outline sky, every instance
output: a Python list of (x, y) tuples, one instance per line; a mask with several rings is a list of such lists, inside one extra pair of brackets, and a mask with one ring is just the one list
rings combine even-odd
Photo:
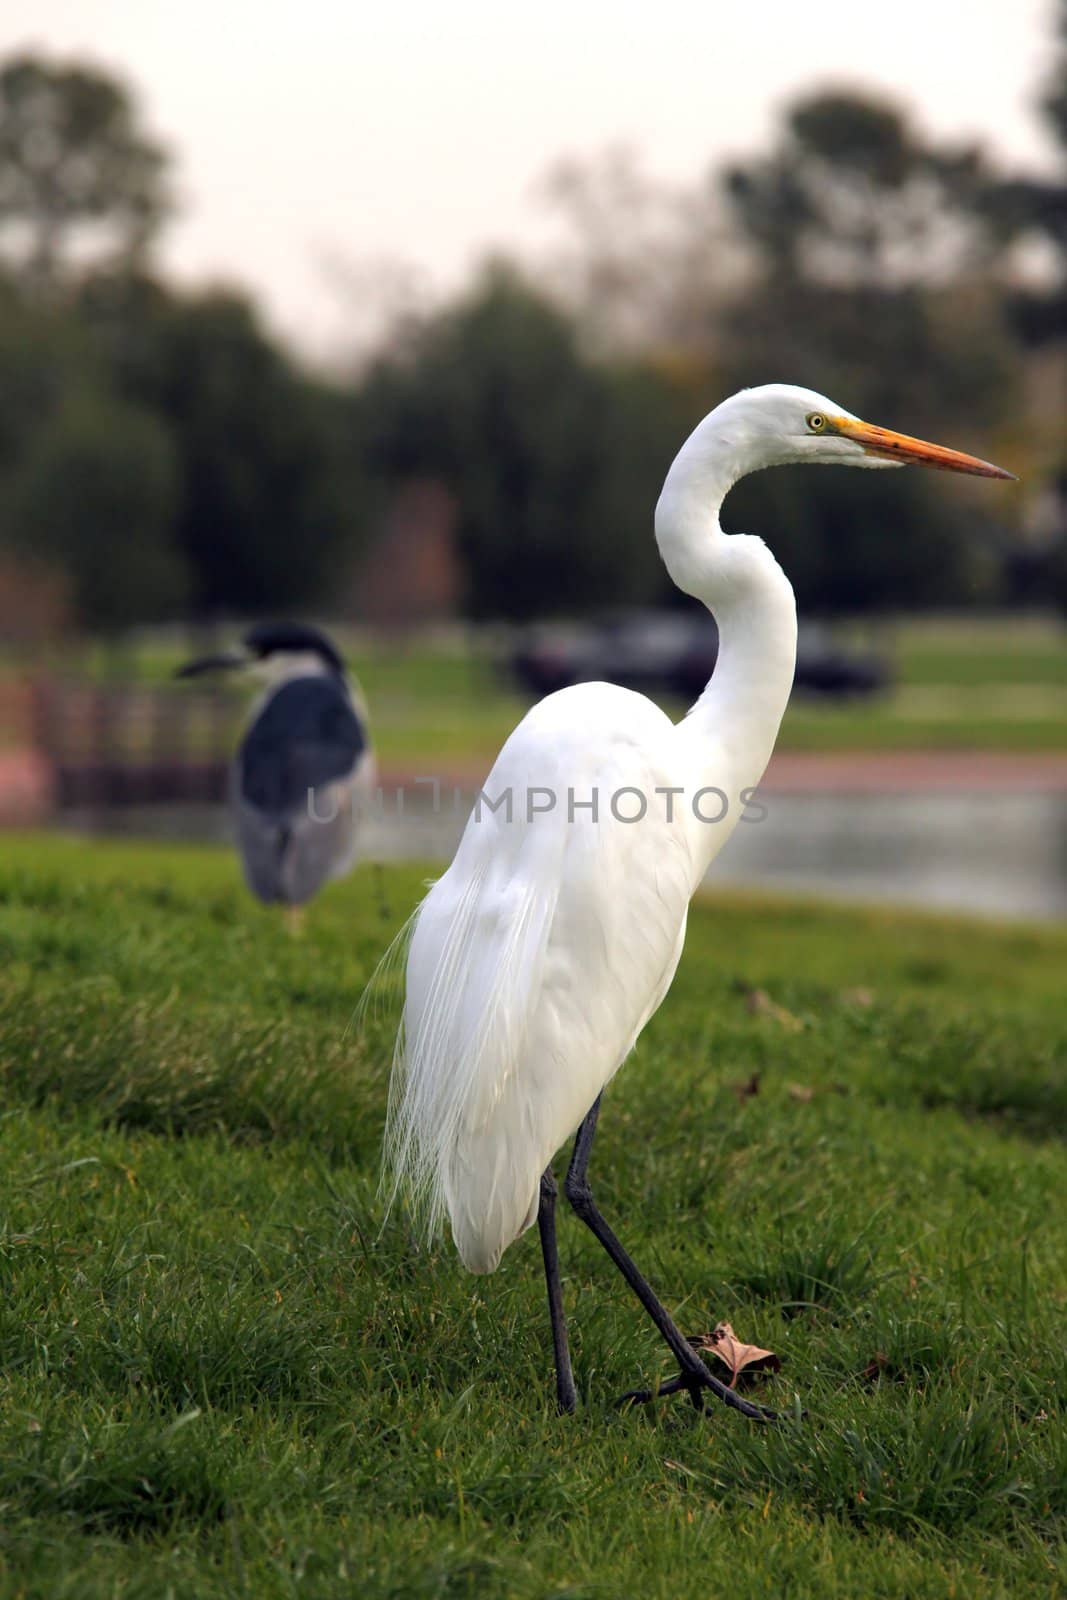
[(174, 155), (180, 211), (161, 242), (162, 266), (182, 282), (237, 281), (260, 296), (269, 322), (314, 358), (329, 360), (376, 315), (383, 281), (401, 283), (409, 270), (433, 293), (450, 292), (494, 247), (536, 251), (549, 225), (537, 182), (561, 155), (592, 157), (616, 142), (631, 145), (649, 171), (675, 181), (691, 180), (725, 157), (749, 155), (770, 141), (782, 104), (819, 84), (853, 85), (893, 95), (936, 137), (978, 138), (1008, 163), (1046, 164), (1051, 150), (1034, 103), (1052, 52), (1055, 0), (727, 0), (543, 0), (520, 7), (482, 0), (392, 0), (79, 0), (5, 0), (0, 12), (0, 55), (23, 47), (85, 58), (123, 74), (137, 93), (146, 124)]

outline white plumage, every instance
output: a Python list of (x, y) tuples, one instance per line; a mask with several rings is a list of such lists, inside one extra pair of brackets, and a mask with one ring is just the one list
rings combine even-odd
[[(656, 510), (656, 540), (673, 581), (714, 610), (721, 640), (716, 671), (704, 694), (679, 726), (645, 697), (602, 682), (566, 689), (538, 703), (511, 734), (491, 771), (450, 868), (428, 893), (416, 916), (408, 954), (405, 1014), (396, 1054), (387, 1143), (395, 1181), (426, 1203), (431, 1225), (447, 1215), (461, 1259), (472, 1272), (491, 1272), (507, 1247), (538, 1215), (541, 1175), (599, 1098), (666, 994), (682, 953), (689, 899), (741, 816), (747, 794), (761, 779), (788, 699), (795, 664), (796, 616), (791, 586), (762, 540), (722, 534), (717, 512), (730, 486), (746, 472), (781, 462), (816, 460), (878, 467), (915, 459), (958, 470), (1008, 476), (973, 459), (867, 426), (811, 391), (775, 384), (734, 396), (703, 420), (675, 459)], [(557, 1348), (560, 1404), (574, 1404), (564, 1332)], [(669, 1328), (658, 1323), (685, 1366), (685, 1345)], [(545, 1259), (552, 1303), (555, 1235)]]
[[(436, 1215), (446, 1210), (461, 1258), (472, 1271), (491, 1272), (507, 1244), (535, 1219), (540, 1175), (625, 1057), (670, 983), (681, 951), (686, 911), (700, 864), (679, 809), (627, 824), (611, 813), (638, 809), (636, 797), (679, 782), (675, 729), (661, 711), (643, 697), (608, 684), (589, 684), (562, 691), (534, 707), (506, 743), (483, 789), (490, 802), (511, 795), (512, 821), (485, 806), (470, 819), (453, 864), (424, 900), (411, 938), (404, 1029), (406, 1073), (396, 1121), (400, 1165), (411, 1170)], [(596, 822), (586, 806), (596, 794), (601, 812)], [(550, 793), (556, 799), (551, 811), (536, 811)]]

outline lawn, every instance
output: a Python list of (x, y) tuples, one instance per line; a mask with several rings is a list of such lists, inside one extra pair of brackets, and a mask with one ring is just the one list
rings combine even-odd
[[(885, 656), (892, 665), (895, 683), (887, 694), (870, 699), (836, 701), (794, 694), (777, 745), (782, 750), (955, 749), (1062, 750), (1067, 748), (1067, 630), (1050, 619), (1005, 617), (971, 620), (906, 618), (862, 628), (843, 626), (837, 633)], [(479, 760), (486, 768), (529, 702), (512, 688), (498, 661), (504, 649), (473, 638), (446, 649), (437, 644), (355, 641), (350, 656), (365, 688), (383, 759), (405, 763), (424, 758)], [(663, 702), (676, 719), (687, 709), (682, 702)]]
[(4, 1081), (0, 1458), (0, 1594), (32, 1597), (538, 1597), (660, 1600), (1056, 1596), (1067, 1583), (1066, 1351), (1066, 933), (719, 896), (698, 905), (673, 993), (605, 1101), (592, 1177), (605, 1212), (690, 1332), (724, 1319), (784, 1362), (757, 1392), (787, 1415), (772, 1429), (672, 1401), (621, 1414), (613, 1397), (672, 1369), (653, 1332), (591, 1237), (565, 1216), (560, 1238), (581, 1408), (576, 1418), (556, 1416), (537, 1238), (525, 1236), (488, 1280), (465, 1276), (447, 1245), (420, 1249), (401, 1214), (384, 1223), (375, 1189), (388, 1060), (388, 1017), (355, 1028), (352, 1012), (375, 959), (418, 895), (417, 870), (364, 868), (316, 902), (300, 939), (246, 898), (224, 853), (27, 838), (7, 841), (0, 873), (0, 1066)]
[[(781, 750), (998, 749), (1033, 751), (1067, 749), (1067, 630), (1053, 618), (1004, 616), (973, 619), (903, 619), (836, 629), (841, 638), (874, 648), (892, 663), (895, 683), (887, 694), (862, 701), (828, 701), (794, 694), (777, 744)], [(463, 767), (480, 778), (530, 701), (513, 686), (505, 669), (507, 648), (503, 634), (453, 632), (405, 639), (339, 631), (369, 701), (374, 738), (385, 767), (432, 771)], [(79, 670), (103, 674), (109, 670), (125, 681), (168, 683), (187, 650), (172, 640), (164, 644), (147, 643), (112, 659), (99, 646), (79, 663)], [(673, 716), (680, 717), (686, 708), (681, 702), (663, 702)]]

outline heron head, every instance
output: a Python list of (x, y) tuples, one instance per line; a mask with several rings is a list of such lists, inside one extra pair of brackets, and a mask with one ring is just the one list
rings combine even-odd
[(197, 658), (178, 669), (176, 676), (185, 678), (223, 671), (243, 669), (268, 682), (299, 675), (311, 675), (328, 672), (343, 676), (344, 662), (333, 644), (320, 630), (305, 624), (287, 622), (277, 623), (257, 623), (245, 635), (240, 645), (228, 651)]
[(1015, 475), (979, 458), (882, 427), (869, 424), (818, 392), (797, 386), (773, 384), (743, 391), (722, 404), (715, 413), (718, 434), (733, 438), (750, 459), (747, 469), (791, 462), (807, 462), (868, 467), (900, 466), (910, 464), (992, 478), (1012, 479)]

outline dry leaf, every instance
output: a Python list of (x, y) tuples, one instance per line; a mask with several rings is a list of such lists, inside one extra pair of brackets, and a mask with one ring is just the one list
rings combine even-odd
[(792, 1083), (787, 1086), (787, 1091), (791, 1099), (796, 1102), (806, 1104), (813, 1099), (816, 1091), (813, 1087), (800, 1084)]
[(749, 1078), (731, 1085), (733, 1091), (742, 1103), (747, 1099), (756, 1096), (759, 1092), (761, 1076), (760, 1071), (753, 1071)]
[(746, 993), (746, 1008), (749, 1014), (766, 1016), (792, 1031), (801, 1031), (805, 1025), (803, 1021), (773, 1000), (763, 989), (753, 989)]
[(843, 1003), (865, 1008), (870, 1007), (874, 1001), (874, 994), (871, 989), (864, 987), (856, 987), (842, 991), (839, 998)]
[(781, 1359), (774, 1353), (751, 1344), (745, 1344), (737, 1338), (730, 1324), (725, 1322), (717, 1325), (711, 1334), (692, 1336), (690, 1342), (695, 1348), (710, 1351), (730, 1372), (730, 1387), (734, 1386), (741, 1376), (749, 1376), (760, 1371), (781, 1371)]

